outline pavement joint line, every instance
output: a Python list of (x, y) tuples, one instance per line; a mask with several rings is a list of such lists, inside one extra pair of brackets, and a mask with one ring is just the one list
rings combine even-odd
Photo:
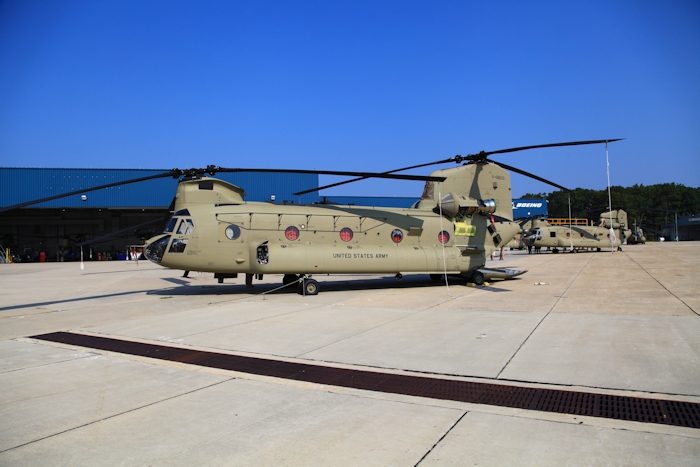
[(570, 288), (575, 282), (583, 271), (590, 263), (593, 257), (594, 256), (590, 256), (586, 262), (581, 268), (574, 278), (569, 283), (564, 291), (559, 297), (550, 310), (546, 313), (520, 345), (510, 358), (497, 374), (496, 379), (498, 379), (502, 373), (523, 347), (529, 339), (539, 327), (542, 323), (550, 314), (566, 294)]
[(650, 277), (655, 281), (670, 294), (682, 303), (696, 315), (700, 317), (700, 314), (691, 307), (684, 301), (672, 292), (665, 286), (656, 278), (652, 275), (642, 266), (635, 260), (627, 254), (624, 254), (640, 268)]
[(0, 451), (0, 454), (32, 444), (70, 432), (111, 419), (139, 410), (184, 396), (222, 384), (235, 380), (237, 378), (230, 378), (223, 381), (221, 381), (186, 392), (169, 397), (140, 406), (115, 414), (77, 426), (65, 429), (65, 430), (55, 433), (30, 441)]
[[(7, 374), (15, 372), (27, 370), (49, 366), (62, 363), (75, 361), (100, 355), (99, 353), (91, 353), (86, 355), (78, 357), (68, 358), (47, 363), (30, 366), (4, 371), (0, 371), (0, 374)], [(19, 340), (15, 339), (14, 340), (19, 342)]]
[[(603, 425), (590, 422), (597, 421), (595, 417), (583, 415), (572, 416), (572, 420), (559, 420), (551, 418), (532, 416), (524, 417), (525, 414), (538, 414), (542, 413), (529, 410), (521, 409), (512, 414), (503, 413), (481, 412), (477, 410), (470, 410), (467, 412), (482, 413), (488, 413), (499, 416), (511, 418), (526, 418), (530, 420), (534, 420), (557, 424), (596, 427), (606, 429), (624, 431), (636, 433), (655, 434), (663, 434), (669, 436), (674, 436), (692, 440), (700, 439), (698, 436), (692, 436), (686, 433), (680, 432), (662, 432), (651, 429), (657, 426), (650, 423), (638, 422), (635, 427)], [(646, 429), (633, 429), (642, 424)], [(611, 419), (615, 421), (621, 420)], [(690, 430), (694, 430), (692, 427)]]
[(418, 461), (414, 466), (415, 467), (419, 466), (423, 461), (442, 441), (461, 421), (469, 412), (465, 411), (449, 428), (427, 451)]

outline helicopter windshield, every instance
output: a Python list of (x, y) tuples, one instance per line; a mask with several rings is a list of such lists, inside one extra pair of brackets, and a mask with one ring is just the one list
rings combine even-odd
[(180, 235), (190, 235), (192, 232), (194, 228), (194, 224), (192, 220), (188, 218), (184, 218), (180, 223), (177, 230), (177, 234)]
[(190, 235), (194, 229), (194, 225), (193, 221), (189, 218), (180, 219), (176, 217), (172, 217), (165, 228), (164, 233), (171, 233), (175, 231), (175, 227), (177, 226), (177, 235)]
[(169, 221), (164, 231), (164, 233), (168, 233), (173, 232), (174, 229), (178, 219), (174, 217), (172, 217)]

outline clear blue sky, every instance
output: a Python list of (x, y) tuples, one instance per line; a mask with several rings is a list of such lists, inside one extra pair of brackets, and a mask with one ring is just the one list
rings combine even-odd
[[(611, 180), (614, 186), (671, 182), (700, 186), (700, 3), (696, 1), (515, 1), (511, 2), (427, 1), (156, 1), (0, 0), (0, 167), (158, 168), (220, 166), (382, 171), (477, 151), (564, 141), (613, 138), (628, 138), (610, 146)], [(493, 157), (568, 187), (600, 189), (606, 186), (605, 146), (545, 149)], [(423, 188), (421, 182), (365, 181), (331, 190), (323, 194), (419, 196)], [(554, 189), (516, 174), (512, 176), (514, 196)], [(321, 177), (322, 184), (341, 179)]]

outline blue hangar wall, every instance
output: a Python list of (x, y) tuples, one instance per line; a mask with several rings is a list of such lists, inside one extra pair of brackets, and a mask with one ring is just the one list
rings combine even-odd
[[(168, 171), (168, 169), (85, 169), (49, 168), (0, 168), (0, 206), (4, 207), (92, 187), (160, 174)], [(86, 200), (79, 194), (31, 206), (33, 208), (133, 208), (160, 209), (169, 207), (177, 188), (177, 179), (169, 178), (161, 178), (85, 193)], [(275, 201), (280, 203), (284, 202), (310, 204), (318, 201), (318, 196), (314, 193), (294, 197), (293, 193), (311, 188), (318, 187), (318, 175), (311, 174), (255, 173), (220, 173), (216, 177), (243, 188), (246, 192), (246, 199), (252, 201), (266, 201), (275, 195)]]

